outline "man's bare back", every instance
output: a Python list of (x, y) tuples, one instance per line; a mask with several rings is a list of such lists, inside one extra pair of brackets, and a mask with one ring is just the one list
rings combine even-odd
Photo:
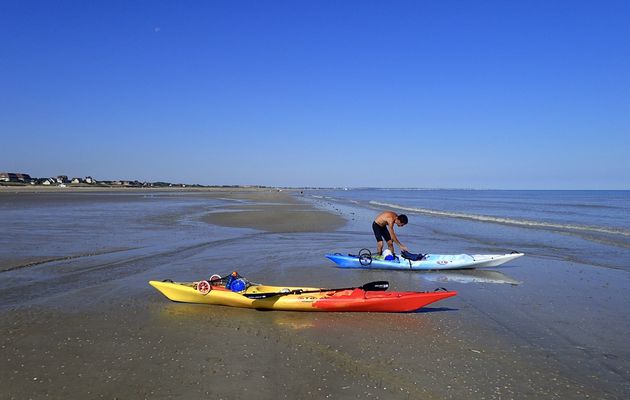
[(392, 211), (385, 211), (381, 213), (375, 218), (375, 222), (379, 225), (382, 226), (393, 225), (398, 215)]

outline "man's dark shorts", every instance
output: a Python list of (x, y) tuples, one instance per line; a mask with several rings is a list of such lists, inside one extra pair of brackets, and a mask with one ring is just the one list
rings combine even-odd
[(381, 226), (379, 225), (375, 222), (373, 222), (372, 226), (375, 237), (377, 241), (378, 242), (383, 241), (383, 239), (387, 242), (391, 240), (391, 238), (387, 225), (385, 226)]

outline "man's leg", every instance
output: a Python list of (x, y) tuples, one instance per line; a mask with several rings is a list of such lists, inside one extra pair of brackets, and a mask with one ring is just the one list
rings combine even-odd
[(393, 242), (392, 240), (388, 240), (387, 243), (389, 250), (393, 253), (391, 254), (395, 254), (394, 249)]
[(377, 241), (377, 255), (382, 255), (383, 247), (383, 241)]

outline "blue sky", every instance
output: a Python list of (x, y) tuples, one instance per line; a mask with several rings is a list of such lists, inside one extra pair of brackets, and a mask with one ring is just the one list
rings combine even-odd
[(97, 179), (135, 179), (207, 184), (255, 184), (275, 186), (336, 186), (540, 189), (630, 189), (630, 2), (626, 1), (150, 1), (3, 1), (0, 5), (0, 170), (42, 176), (58, 175), (91, 176)]

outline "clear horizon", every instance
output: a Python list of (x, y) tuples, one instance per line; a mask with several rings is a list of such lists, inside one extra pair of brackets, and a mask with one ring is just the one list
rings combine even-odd
[(210, 185), (257, 185), (275, 187), (341, 187), (560, 190), (630, 190), (630, 65), (630, 3), (623, 1), (526, 2), (398, 1), (295, 2), (225, 1), (179, 3), (166, 1), (50, 2), (28, 1), (6, 2), (0, 6), (0, 26), (3, 76), (0, 80), (0, 171), (26, 173), (36, 177), (58, 175)]

